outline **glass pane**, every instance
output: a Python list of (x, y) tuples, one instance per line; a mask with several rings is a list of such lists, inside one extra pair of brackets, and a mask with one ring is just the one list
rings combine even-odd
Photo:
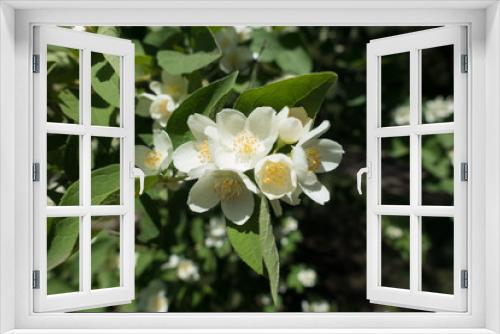
[(382, 126), (386, 126), (409, 125), (410, 109), (409, 105), (410, 87), (410, 55), (408, 51), (404, 53), (389, 55), (381, 57), (381, 118)]
[(59, 206), (80, 205), (79, 182), (79, 136), (72, 135), (52, 134), (47, 134), (47, 206)]
[(47, 45), (47, 122), (74, 123), (80, 123), (79, 95), (80, 67), (79, 61), (80, 53), (79, 49), (74, 49), (50, 45)]
[(410, 245), (409, 216), (381, 216), (382, 236), (382, 269), (381, 284), (382, 286), (406, 289), (409, 289), (410, 254), (409, 253)]
[(120, 191), (120, 138), (98, 137), (92, 137), (91, 144), (91, 164), (92, 168), (91, 181), (91, 205), (117, 205), (121, 204)]
[(101, 126), (120, 126), (120, 56), (91, 52), (91, 62), (92, 66), (91, 73), (91, 124)]
[(409, 185), (409, 174), (410, 170), (409, 161), (409, 137), (394, 137), (390, 138), (381, 138), (381, 204), (392, 205), (409, 205), (410, 186)]
[(59, 217), (57, 218), (47, 218), (47, 294), (55, 294), (79, 291), (79, 227), (80, 217)]
[(453, 193), (454, 189), (453, 174), (454, 176), (453, 155), (453, 142), (454, 138), (453, 134), (439, 134), (435, 135), (430, 135), (422, 136), (422, 205), (438, 205), (451, 206), (455, 203)]
[(453, 271), (454, 267), (453, 254), (454, 225), (453, 218), (445, 217), (422, 217), (422, 290), (425, 291), (450, 294), (453, 294)]
[(97, 289), (115, 287), (120, 286), (120, 216), (103, 216), (99, 217), (91, 217), (91, 224), (92, 235), (91, 248), (91, 260), (92, 280), (91, 289)]
[(427, 123), (446, 122), (453, 121), (453, 104), (454, 74), (453, 45), (427, 49), (422, 50), (422, 119), (422, 123)]

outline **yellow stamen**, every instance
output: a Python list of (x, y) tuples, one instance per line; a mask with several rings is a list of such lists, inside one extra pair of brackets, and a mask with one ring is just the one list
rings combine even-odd
[(321, 158), (320, 153), (318, 149), (314, 147), (311, 147), (306, 149), (306, 153), (307, 157), (308, 167), (310, 171), (315, 172), (318, 170), (321, 164)]
[(268, 185), (283, 186), (287, 183), (290, 172), (288, 165), (283, 162), (274, 162), (268, 161), (263, 168), (261, 173), (261, 177), (263, 184)]
[(168, 107), (168, 100), (166, 99), (162, 99), (159, 104), (159, 110), (161, 115), (166, 116), (170, 116), (171, 111)]
[(256, 152), (258, 142), (257, 138), (251, 133), (247, 131), (241, 131), (235, 138), (233, 144), (234, 150), (239, 153), (245, 155), (250, 155)]
[(147, 165), (145, 166), (151, 169), (157, 169), (160, 164), (162, 160), (162, 156), (161, 153), (155, 150), (152, 150), (148, 152), (144, 160), (144, 164)]
[(176, 85), (165, 85), (165, 87), (164, 89), (166, 94), (171, 95), (169, 96), (174, 96), (174, 97), (178, 95), (180, 91), (180, 88)]
[(214, 189), (216, 193), (219, 197), (221, 201), (231, 200), (235, 199), (239, 197), (241, 193), (241, 185), (239, 181), (233, 178), (229, 177), (225, 177), (219, 179), (215, 182)]
[(206, 163), (211, 162), (212, 160), (211, 151), (210, 153), (209, 147), (208, 140), (205, 140), (201, 142), (196, 144), (195, 147), (198, 152), (198, 155), (201, 162)]

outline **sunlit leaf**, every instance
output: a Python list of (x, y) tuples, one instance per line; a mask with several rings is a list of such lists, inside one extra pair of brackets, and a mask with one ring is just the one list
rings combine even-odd
[(312, 71), (312, 60), (302, 47), (296, 47), (298, 48), (288, 50), (284, 50), (278, 53), (276, 60), (277, 63), (281, 68), (284, 72), (294, 74), (304, 74), (308, 73)]

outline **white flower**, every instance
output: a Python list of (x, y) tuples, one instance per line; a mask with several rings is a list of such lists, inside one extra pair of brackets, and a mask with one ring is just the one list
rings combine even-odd
[(278, 113), (279, 125), (279, 137), (281, 141), (287, 144), (294, 144), (309, 131), (312, 125), (312, 119), (308, 117), (307, 113), (303, 107), (298, 107), (290, 108), (285, 107)]
[(206, 128), (210, 126), (215, 127), (215, 123), (209, 118), (200, 114), (193, 114), (188, 117), (187, 124), (196, 140), (192, 141), (189, 141), (179, 146), (173, 154), (173, 163), (176, 169), (189, 175), (189, 178), (197, 178), (205, 173), (205, 171), (210, 170), (215, 168), (207, 137), (205, 133)]
[(305, 287), (311, 287), (315, 286), (317, 278), (317, 276), (316, 272), (312, 269), (302, 269), (298, 272), (297, 277), (298, 281)]
[(200, 278), (199, 274), (198, 267), (193, 261), (186, 259), (181, 259), (177, 267), (177, 274), (178, 278), (184, 281), (196, 281)]
[(319, 139), (317, 138), (327, 131), (330, 126), (329, 121), (323, 121), (320, 125), (303, 136), (292, 150), (292, 159), (300, 188), (306, 195), (316, 202), (322, 205), (330, 200), (330, 194), (324, 185), (319, 182), (316, 173), (325, 173), (337, 168), (342, 158), (344, 151), (341, 145), (332, 140), (326, 139)]
[(268, 199), (273, 200), (279, 199), (286, 195), (291, 195), (297, 186), (297, 179), (296, 174), (293, 168), (292, 160), (284, 154), (279, 153), (267, 156), (261, 159), (255, 166), (255, 179), (261, 191)]
[(161, 130), (155, 130), (153, 133), (153, 148), (140, 145), (135, 146), (135, 157), (136, 165), (142, 169), (146, 175), (156, 174), (168, 168), (172, 158), (173, 145), (167, 133)]
[(282, 220), (284, 221), (282, 229), (282, 233), (286, 235), (292, 232), (297, 230), (298, 226), (298, 222), (295, 218), (291, 217), (287, 217)]
[(255, 167), (256, 163), (270, 152), (277, 138), (278, 132), (276, 118), (276, 112), (271, 107), (259, 107), (252, 111), (247, 118), (243, 113), (233, 109), (224, 109), (217, 114), (216, 119), (216, 128), (210, 127), (204, 132), (209, 136), (209, 142), (215, 163), (220, 169), (233, 169), (241, 171), (246, 171)]
[(168, 312), (169, 301), (164, 290), (160, 290), (151, 298), (146, 309), (150, 312)]
[(181, 259), (178, 255), (174, 254), (173, 254), (169, 256), (168, 262), (167, 262), (161, 266), (162, 269), (170, 269), (175, 268), (178, 266)]
[(236, 47), (238, 43), (239, 37), (237, 32), (235, 28), (233, 27), (224, 27), (215, 33), (215, 37), (218, 44), (223, 53), (226, 50), (231, 49)]
[(305, 312), (329, 312), (330, 308), (329, 304), (325, 301), (321, 301), (313, 302), (309, 303), (308, 301), (302, 301), (301, 303), (302, 311)]
[(397, 125), (405, 125), (409, 124), (410, 120), (410, 106), (406, 104), (404, 105), (398, 106), (393, 112), (394, 123)]
[(208, 236), (205, 240), (205, 246), (211, 248), (219, 248), (223, 246), (225, 240), (226, 234), (224, 221), (218, 217), (211, 217), (209, 223), (209, 227)]
[(200, 177), (190, 190), (187, 203), (192, 211), (200, 213), (205, 212), (217, 205), (220, 201), (223, 214), (230, 220), (236, 224), (241, 225), (245, 223), (251, 216), (254, 208), (254, 198), (252, 192), (257, 194), (257, 189), (249, 177), (240, 172), (231, 170), (210, 170)]
[(187, 95), (188, 82), (184, 77), (180, 76), (172, 75), (164, 71), (162, 74), (162, 79), (163, 83), (156, 81), (152, 81), (150, 84), (150, 90), (154, 92), (154, 94), (144, 93), (141, 95), (151, 101), (149, 111), (151, 118), (155, 120), (163, 127), (165, 127), (174, 110), (176, 109), (180, 100)]
[(385, 232), (388, 237), (392, 239), (398, 239), (402, 237), (403, 235), (403, 230), (400, 228), (396, 226), (388, 226)]
[(445, 119), (453, 113), (453, 98), (451, 97), (444, 98), (441, 96), (439, 96), (434, 99), (426, 102), (423, 109), (424, 109), (423, 113), (426, 121), (430, 123), (440, 121)]
[(219, 64), (222, 71), (226, 73), (230, 73), (237, 70), (241, 70), (247, 67), (252, 60), (253, 59), (252, 54), (248, 47), (244, 46), (237, 46), (239, 47), (232, 48), (226, 51), (223, 55), (221, 59)]

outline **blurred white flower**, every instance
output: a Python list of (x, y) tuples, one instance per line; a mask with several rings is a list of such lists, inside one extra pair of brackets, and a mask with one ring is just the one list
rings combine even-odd
[(298, 272), (297, 277), (298, 281), (305, 287), (311, 287), (315, 286), (317, 279), (317, 273), (312, 269), (302, 269)]
[(168, 260), (169, 261), (164, 264), (163, 264), (161, 268), (164, 269), (170, 269), (175, 268), (178, 266), (181, 259), (178, 255), (174, 254), (173, 254), (169, 256)]
[(387, 237), (391, 238), (392, 239), (398, 239), (402, 237), (403, 235), (403, 230), (400, 228), (396, 226), (388, 226), (385, 231)]
[(265, 306), (267, 306), (271, 305), (272, 299), (267, 295), (259, 295), (258, 298), (259, 303)]
[(159, 290), (149, 301), (147, 307), (147, 311), (150, 312), (168, 312), (169, 302), (167, 297), (166, 296), (165, 290)]
[(212, 170), (207, 172), (197, 180), (197, 181), (192, 187), (189, 193), (187, 202), (191, 210), (198, 213), (205, 212), (214, 207), (219, 203), (226, 218), (239, 225), (243, 224), (249, 219), (253, 212), (254, 206), (254, 198), (252, 193), (258, 193), (257, 188), (250, 178), (241, 172), (230, 170)]
[(153, 133), (153, 148), (140, 145), (135, 146), (135, 163), (143, 170), (146, 175), (150, 175), (157, 174), (168, 168), (169, 165), (172, 159), (173, 146), (169, 136), (165, 131), (159, 130), (155, 130)]
[(393, 112), (393, 119), (395, 124), (398, 125), (408, 125), (410, 121), (410, 106), (406, 104), (404, 105), (398, 106)]
[(273, 200), (279, 199), (286, 195), (291, 195), (297, 186), (297, 177), (293, 167), (292, 161), (288, 156), (278, 153), (263, 157), (255, 166), (255, 179), (261, 191), (268, 199)]
[(218, 44), (223, 53), (224, 51), (230, 49), (235, 48), (238, 44), (239, 37), (237, 32), (235, 28), (233, 27), (223, 27), (215, 33), (215, 37)]
[(282, 220), (284, 220), (282, 229), (282, 233), (286, 235), (292, 232), (297, 230), (298, 226), (298, 222), (295, 218), (291, 217), (286, 217)]
[(435, 122), (441, 121), (445, 119), (453, 113), (453, 99), (451, 96), (444, 98), (441, 95), (432, 100), (428, 100), (425, 104), (423, 108), (423, 112), (425, 120), (430, 123)]
[(305, 300), (301, 302), (302, 311), (305, 312), (329, 312), (330, 308), (328, 302), (324, 301), (314, 301), (310, 303)]
[(191, 260), (185, 259), (181, 259), (177, 267), (177, 274), (178, 278), (184, 281), (195, 281), (199, 280), (200, 276), (199, 275), (198, 266)]
[(320, 125), (307, 133), (303, 136), (292, 150), (292, 159), (297, 176), (300, 188), (305, 194), (317, 203), (322, 205), (330, 200), (330, 193), (323, 184), (319, 182), (316, 174), (328, 172), (337, 168), (342, 158), (344, 151), (341, 145), (334, 141), (329, 139), (317, 139), (329, 129), (330, 125), (329, 121), (323, 121)]
[(253, 29), (253, 27), (251, 26), (234, 26), (234, 28), (237, 33), (239, 37), (240, 41), (244, 41), (249, 39), (251, 37), (251, 33)]
[(308, 117), (306, 110), (302, 107), (298, 107), (290, 108), (285, 107), (278, 113), (279, 131), (279, 136), (280, 140), (287, 144), (294, 144), (309, 131), (312, 125), (312, 119)]
[(229, 49), (225, 53), (220, 60), (219, 64), (222, 71), (226, 73), (230, 73), (237, 70), (241, 70), (247, 67), (250, 62), (251, 62), (253, 58), (252, 53), (248, 47), (244, 46), (240, 46)]
[(224, 220), (218, 217), (212, 217), (209, 222), (208, 231), (208, 236), (205, 240), (205, 246), (211, 248), (219, 248), (223, 246), (226, 239), (226, 234)]
[(189, 83), (185, 77), (181, 75), (172, 75), (166, 71), (162, 71), (162, 80), (163, 88), (161, 92), (172, 97), (176, 103), (179, 103), (183, 98), (187, 96)]
[(199, 177), (205, 173), (205, 171), (215, 169), (215, 165), (213, 161), (212, 155), (205, 130), (210, 126), (215, 127), (215, 123), (209, 118), (200, 114), (193, 114), (188, 117), (187, 124), (195, 139), (194, 141), (189, 141), (179, 146), (173, 154), (173, 164), (178, 170), (188, 175), (191, 180)]
[(217, 166), (222, 169), (231, 169), (244, 172), (255, 167), (256, 163), (270, 152), (278, 136), (278, 131), (275, 110), (269, 107), (259, 107), (252, 111), (247, 118), (243, 113), (233, 109), (224, 109), (216, 114), (216, 127), (208, 127), (205, 131), (209, 138), (209, 143), (213, 158)]

